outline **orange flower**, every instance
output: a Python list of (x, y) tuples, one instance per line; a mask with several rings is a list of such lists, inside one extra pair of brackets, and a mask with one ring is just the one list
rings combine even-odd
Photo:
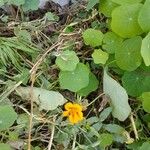
[(63, 116), (66, 117), (68, 117), (69, 121), (73, 124), (77, 123), (82, 120), (83, 120), (82, 106), (78, 104), (74, 104), (70, 102), (69, 102), (65, 104), (65, 110), (67, 110), (63, 112)]

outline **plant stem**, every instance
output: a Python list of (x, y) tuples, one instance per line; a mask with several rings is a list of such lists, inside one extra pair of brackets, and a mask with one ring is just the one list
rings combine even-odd
[[(54, 134), (55, 130), (55, 124), (52, 124), (51, 136), (49, 141), (48, 150), (51, 150), (52, 145), (53, 141)], [(53, 122), (55, 122), (56, 116), (53, 117)]]
[(87, 107), (94, 103), (94, 102), (104, 95), (104, 93), (103, 93), (98, 96), (92, 101), (87, 105)]
[(136, 140), (139, 140), (138, 134), (135, 123), (133, 116), (133, 114), (131, 112), (130, 118), (132, 126), (135, 136)]
[(72, 150), (76, 149), (75, 148), (76, 142), (76, 134), (74, 134), (74, 137), (72, 146)]

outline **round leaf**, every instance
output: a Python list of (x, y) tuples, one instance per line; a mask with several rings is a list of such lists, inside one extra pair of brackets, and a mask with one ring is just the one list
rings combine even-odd
[(114, 33), (112, 32), (108, 32), (104, 35), (102, 48), (107, 51), (107, 52), (112, 54), (118, 49), (121, 44), (123, 40), (123, 39)]
[(119, 6), (113, 2), (111, 1), (113, 0), (101, 0), (99, 4), (99, 12), (102, 13), (107, 17), (111, 17), (111, 14), (113, 10), (116, 6)]
[(143, 58), (144, 62), (146, 66), (150, 66), (150, 33), (142, 40), (141, 53), (141, 54)]
[(65, 51), (61, 53), (60, 56), (57, 57), (56, 62), (57, 66), (63, 71), (71, 71), (75, 70), (76, 67), (79, 62), (79, 59), (74, 51)]
[(13, 125), (14, 122), (17, 118), (17, 114), (12, 107), (8, 105), (3, 105), (5, 106), (0, 106), (0, 130), (5, 130), (9, 128), (9, 127)]
[(92, 54), (93, 60), (94, 58), (94, 63), (97, 64), (105, 64), (108, 59), (109, 56), (108, 53), (105, 52), (100, 49), (98, 49), (94, 50), (94, 53)]
[(134, 96), (136, 97), (140, 96), (143, 92), (147, 92), (150, 91), (150, 77), (149, 72), (137, 70), (138, 71), (128, 72), (127, 72), (123, 75), (122, 80), (123, 86), (127, 91), (127, 92), (130, 96)]
[(0, 149), (3, 150), (13, 150), (11, 148), (8, 144), (0, 143)]
[(121, 69), (129, 71), (132, 71), (139, 67), (141, 64), (142, 60), (140, 52), (141, 48), (142, 38), (140, 37), (133, 37), (133, 38), (125, 40), (122, 44), (117, 50), (116, 48), (115, 56), (117, 64)]
[(98, 30), (92, 29), (88, 28), (90, 29), (87, 29), (87, 30), (83, 32), (83, 38), (86, 45), (89, 45), (93, 47), (100, 46), (102, 43), (103, 37), (103, 33), (102, 32)]
[(143, 108), (146, 112), (150, 113), (150, 92), (144, 92), (141, 97), (142, 99), (142, 104)]
[(31, 0), (33, 1), (29, 0), (25, 0), (24, 6), (23, 4), (22, 7), (24, 11), (37, 10), (38, 9), (39, 1), (40, 0)]
[(89, 70), (87, 66), (81, 63), (78, 63), (78, 64), (75, 70), (71, 72), (69, 71), (61, 71), (59, 75), (59, 79), (60, 85), (62, 89), (67, 89), (71, 91), (76, 92), (87, 86), (88, 86), (89, 82)]
[(127, 38), (134, 37), (132, 36), (140, 35), (142, 33), (142, 29), (140, 27), (138, 23), (138, 15), (140, 10), (142, 6), (142, 4), (133, 4), (131, 5), (122, 5), (114, 9), (113, 13), (112, 11), (112, 16), (111, 27), (114, 32), (122, 37)]
[(144, 4), (139, 13), (139, 15), (138, 20), (139, 24), (144, 32), (149, 32), (150, 30), (150, 17), (149, 13), (150, 7), (150, 0), (146, 0)]
[(98, 87), (99, 82), (96, 77), (93, 73), (90, 73), (89, 76), (89, 82), (88, 86), (84, 88), (77, 92), (80, 96), (86, 96), (93, 91), (95, 91)]
[(141, 150), (150, 150), (150, 142), (144, 142), (140, 148), (138, 149)]
[(128, 4), (132, 4), (139, 3), (143, 0), (112, 0), (113, 2), (121, 5)]

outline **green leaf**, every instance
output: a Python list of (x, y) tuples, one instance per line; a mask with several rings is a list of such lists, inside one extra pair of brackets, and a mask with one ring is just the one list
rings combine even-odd
[(149, 13), (150, 7), (150, 0), (146, 0), (144, 4), (139, 13), (139, 15), (138, 20), (139, 24), (144, 32), (149, 32), (150, 30), (150, 17)]
[(119, 4), (119, 5), (132, 4), (139, 3), (143, 0), (112, 0), (113, 2)]
[(69, 71), (61, 71), (59, 75), (59, 79), (60, 85), (62, 89), (67, 89), (71, 91), (76, 92), (87, 86), (88, 86), (89, 82), (89, 74), (90, 72), (87, 66), (81, 63), (78, 63), (78, 64), (75, 70), (71, 72)]
[(9, 131), (9, 140), (11, 141), (15, 141), (19, 140), (18, 136), (19, 138), (19, 133), (15, 131), (11, 131), (13, 132)]
[(63, 51), (57, 58), (56, 61), (56, 65), (63, 71), (71, 71), (75, 70), (76, 67), (79, 62), (79, 59), (74, 51), (65, 50), (67, 51)]
[(8, 4), (12, 4), (18, 6), (23, 5), (25, 2), (25, 0), (8, 0)]
[(124, 88), (117, 82), (107, 74), (106, 69), (104, 70), (103, 85), (104, 93), (108, 96), (109, 96), (111, 100), (110, 100), (112, 107), (112, 114), (113, 116), (121, 121), (124, 121), (129, 115), (131, 111), (131, 109), (128, 103), (128, 96)]
[(21, 114), (20, 113), (17, 119), (17, 124), (21, 126), (22, 128), (27, 127), (28, 127), (29, 121), (30, 123), (29, 116), (25, 113)]
[(112, 32), (108, 32), (105, 34), (104, 35), (102, 48), (107, 51), (107, 52), (112, 54), (115, 53), (116, 50), (120, 48), (119, 47), (121, 44), (123, 40), (123, 39), (114, 33)]
[(86, 8), (88, 10), (92, 9), (98, 2), (99, 4), (99, 0), (88, 0), (88, 4)]
[(148, 33), (148, 35), (142, 40), (141, 53), (142, 56), (145, 64), (146, 66), (150, 66), (150, 33)]
[(60, 18), (53, 13), (49, 12), (48, 11), (45, 15), (46, 19), (49, 21), (58, 21), (59, 19)]
[(93, 47), (100, 46), (102, 43), (103, 37), (103, 33), (102, 32), (98, 30), (92, 29), (88, 28), (90, 29), (85, 30), (83, 33), (83, 38), (86, 45), (89, 45)]
[(17, 28), (15, 28), (14, 32), (15, 34), (18, 38), (19, 39), (26, 41), (31, 43), (31, 37), (30, 33), (26, 30), (21, 30)]
[(94, 74), (90, 72), (89, 77), (89, 82), (88, 86), (82, 89), (77, 92), (80, 96), (86, 96), (97, 89), (99, 84), (99, 82)]
[(134, 36), (139, 35), (143, 32), (138, 23), (138, 16), (139, 12), (142, 7), (142, 4), (133, 4), (131, 5), (122, 5), (114, 9), (113, 13), (112, 11), (112, 16), (111, 27), (114, 32), (120, 36), (124, 38), (129, 38)]
[(94, 63), (97, 64), (105, 64), (108, 59), (109, 56), (108, 53), (105, 52), (100, 49), (95, 49), (92, 55), (93, 59), (94, 59)]
[(37, 10), (38, 9), (39, 1), (40, 0), (31, 0), (33, 1), (29, 0), (25, 0), (24, 6), (23, 4), (22, 7), (24, 11)]
[(118, 5), (112, 2), (112, 0), (101, 0), (99, 4), (99, 12), (102, 13), (107, 17), (111, 17), (111, 14), (115, 7), (116, 8)]
[(10, 146), (9, 145), (9, 144), (0, 143), (0, 149), (3, 150), (12, 150)]
[(10, 128), (8, 127), (11, 127), (14, 123), (17, 118), (17, 114), (14, 110), (10, 105), (2, 105), (4, 106), (0, 106), (0, 130), (5, 130)]
[(113, 136), (112, 135), (107, 133), (104, 133), (99, 135), (100, 145), (101, 148), (104, 148), (112, 144), (113, 140)]
[(122, 80), (123, 86), (127, 91), (127, 93), (131, 96), (136, 96), (134, 97), (140, 96), (143, 92), (147, 92), (150, 91), (150, 73), (149, 71), (137, 70), (138, 71), (128, 72), (127, 72), (123, 75)]
[[(66, 101), (62, 95), (58, 92), (54, 91), (50, 91), (40, 88), (33, 87), (33, 94), (32, 92), (33, 101), (37, 103), (39, 105), (39, 109), (42, 110), (47, 110), (47, 111), (56, 109), (58, 106), (63, 105)], [(21, 96), (22, 98), (26, 100), (30, 100), (31, 88), (32, 87), (18, 87), (16, 90), (17, 94)]]
[(142, 38), (140, 37), (133, 37), (133, 38), (125, 40), (119, 48), (115, 52), (115, 56), (117, 64), (121, 69), (129, 71), (132, 71), (136, 69), (140, 66), (142, 62), (142, 58), (140, 53), (142, 41)]
[(110, 107), (109, 107), (105, 109), (100, 113), (99, 120), (102, 122), (107, 119), (111, 112), (112, 112), (112, 108)]
[(140, 150), (150, 150), (150, 142), (148, 140), (146, 143), (145, 141), (139, 149)]
[(116, 124), (108, 124), (104, 125), (105, 130), (106, 130), (111, 133), (116, 134), (123, 134), (125, 130), (124, 128)]
[(142, 97), (141, 95), (142, 100), (142, 104), (144, 111), (148, 112), (149, 114), (150, 112), (150, 92), (146, 92), (142, 93)]
[(4, 5), (4, 0), (0, 0), (0, 7)]

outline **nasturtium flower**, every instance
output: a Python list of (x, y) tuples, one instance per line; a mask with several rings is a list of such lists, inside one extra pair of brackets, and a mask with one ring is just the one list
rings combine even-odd
[(63, 112), (63, 116), (66, 117), (68, 117), (69, 121), (73, 124), (75, 124), (82, 120), (83, 120), (84, 116), (83, 118), (83, 111), (82, 113), (83, 109), (82, 106), (80, 104), (68, 102), (68, 103), (65, 104), (65, 111)]

